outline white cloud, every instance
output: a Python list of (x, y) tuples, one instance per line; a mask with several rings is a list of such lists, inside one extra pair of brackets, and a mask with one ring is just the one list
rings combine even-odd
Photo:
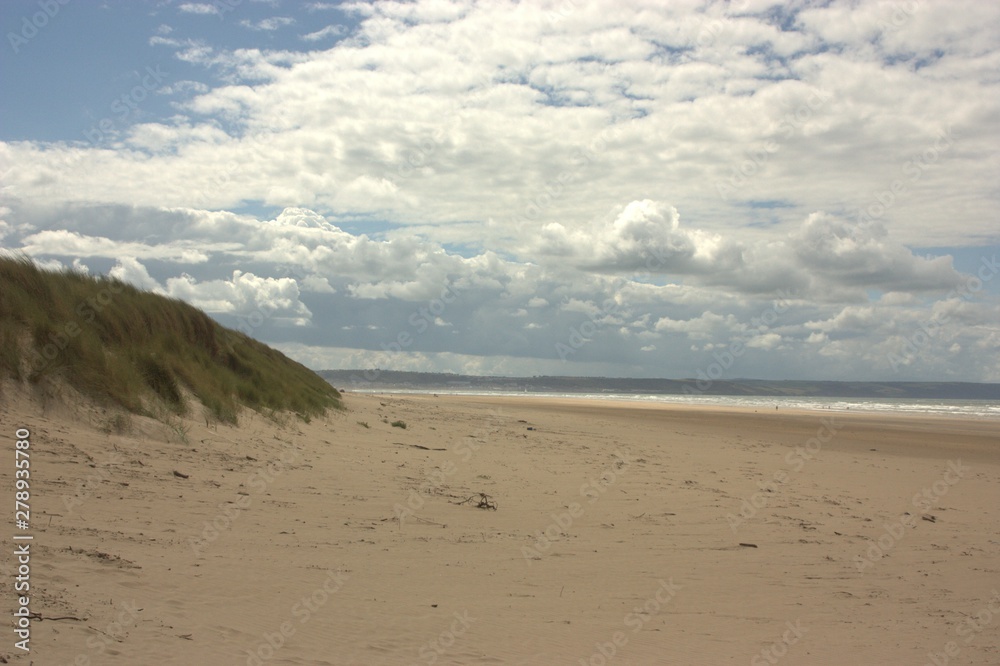
[(749, 348), (753, 348), (770, 350), (776, 348), (782, 341), (782, 335), (775, 333), (766, 333), (762, 335), (755, 336), (746, 342), (746, 346)]
[(187, 2), (179, 5), (178, 8), (182, 13), (186, 13), (204, 15), (217, 15), (221, 12), (215, 5), (208, 3)]
[(223, 313), (247, 316), (256, 313), (264, 317), (291, 319), (298, 324), (306, 323), (313, 314), (299, 299), (299, 290), (296, 281), (290, 278), (263, 278), (236, 270), (230, 280), (215, 280), (200, 282), (188, 274), (183, 274), (179, 277), (166, 279), (166, 293), (170, 296), (184, 300), (210, 313)]
[(890, 290), (915, 291), (954, 288), (962, 281), (947, 256), (928, 259), (915, 256), (910, 250), (885, 238), (885, 232), (877, 226), (861, 227), (827, 215), (812, 214), (793, 237), (797, 257), (804, 267), (843, 284), (854, 284)]
[(326, 277), (311, 275), (301, 280), (301, 286), (304, 291), (319, 293), (331, 294), (336, 293), (336, 289), (332, 287)]
[(862, 226), (825, 214), (811, 214), (796, 231), (783, 238), (753, 242), (741, 241), (738, 237), (682, 227), (677, 209), (666, 204), (645, 200), (628, 203), (609, 220), (603, 219), (571, 231), (559, 223), (545, 224), (528, 253), (572, 263), (580, 269), (612, 272), (687, 276), (694, 282), (751, 292), (775, 292), (791, 283), (799, 293), (817, 296), (835, 291), (846, 293), (861, 287), (903, 291), (948, 290), (962, 281), (948, 257), (928, 259), (915, 256), (909, 249), (889, 239), (877, 225)]
[(10, 215), (11, 209), (5, 206), (0, 206), (0, 242), (6, 236), (14, 231), (13, 227), (5, 218)]
[(143, 264), (133, 257), (121, 257), (113, 268), (109, 272), (109, 276), (131, 284), (140, 289), (151, 291), (158, 293), (164, 293), (163, 287), (153, 278), (152, 278)]
[(246, 19), (241, 20), (239, 24), (244, 27), (254, 31), (274, 31), (287, 26), (295, 24), (295, 19), (288, 17), (272, 17), (255, 22)]
[(159, 89), (157, 93), (171, 95), (177, 94), (200, 93), (206, 93), (209, 89), (207, 85), (201, 82), (188, 80), (180, 80), (164, 86)]
[(196, 244), (180, 241), (167, 245), (148, 245), (136, 242), (119, 242), (108, 238), (87, 236), (74, 231), (62, 230), (45, 230), (24, 238), (22, 250), (30, 254), (49, 254), (84, 257), (106, 257), (113, 258), (125, 255), (136, 257), (162, 259), (191, 264), (202, 263), (208, 261), (208, 255)]
[(809, 336), (806, 341), (811, 344), (821, 344), (827, 342), (829, 339), (825, 332), (813, 331)]
[(318, 41), (332, 37), (339, 37), (345, 35), (349, 31), (347, 27), (341, 24), (336, 24), (334, 25), (328, 25), (321, 29), (301, 36), (301, 39), (308, 41)]
[(723, 316), (707, 311), (695, 318), (684, 320), (675, 320), (668, 317), (662, 317), (656, 322), (654, 327), (657, 332), (674, 332), (685, 333), (691, 339), (712, 339), (718, 331), (735, 331), (738, 323), (733, 315)]

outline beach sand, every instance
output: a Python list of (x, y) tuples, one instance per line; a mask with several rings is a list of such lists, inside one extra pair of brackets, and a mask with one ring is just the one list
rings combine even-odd
[[(0, 402), (3, 489), (12, 510), (15, 429), (31, 430), (30, 610), (44, 617), (31, 623), (30, 655), (16, 649), (13, 630), (5, 631), (0, 656), (18, 664), (295, 664), (998, 664), (1000, 654), (1000, 423), (987, 421), (777, 410), (728, 410), (600, 401), (344, 394), (347, 410), (307, 423), (244, 417), (239, 428), (209, 424), (197, 416), (170, 425), (134, 417), (132, 435), (104, 434), (111, 415), (82, 405), (30, 402), (7, 387)], [(7, 536), (0, 589), (8, 619), (15, 610), (13, 541)], [(483, 492), (497, 510), (477, 508)]]

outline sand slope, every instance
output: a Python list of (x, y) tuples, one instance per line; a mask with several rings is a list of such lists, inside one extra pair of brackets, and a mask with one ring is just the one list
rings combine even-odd
[[(234, 429), (191, 419), (172, 427), (136, 418), (134, 436), (107, 435), (98, 429), (109, 417), (98, 410), (37, 405), (6, 392), (0, 405), (3, 492), (13, 493), (12, 436), (18, 426), (32, 430), (32, 612), (82, 619), (34, 621), (30, 656), (18, 655), (9, 632), (0, 653), (12, 663), (61, 664), (754, 664), (925, 664), (932, 652), (954, 664), (1000, 664), (1000, 423), (879, 417), (743, 412), (591, 402), (345, 395), (348, 410), (317, 421), (279, 425), (255, 415)], [(458, 503), (481, 492), (499, 504), (496, 512)], [(6, 609), (14, 606), (8, 568), (0, 585)]]

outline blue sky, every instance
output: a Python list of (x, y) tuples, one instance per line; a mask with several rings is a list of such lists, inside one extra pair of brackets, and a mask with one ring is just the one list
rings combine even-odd
[[(110, 107), (143, 81), (149, 67), (165, 72), (162, 89), (178, 81), (192, 81), (210, 85), (216, 81), (210, 69), (178, 59), (171, 45), (154, 43), (156, 37), (167, 39), (178, 35), (225, 50), (250, 49), (301, 50), (330, 47), (356, 28), (357, 21), (330, 3), (295, 3), (287, 6), (296, 22), (268, 21), (275, 18), (277, 5), (252, 1), (207, 3), (147, 3), (124, 0), (96, 2), (75, 0), (59, 6), (59, 12), (29, 40), (21, 41), (25, 18), (30, 19), (41, 11), (38, 1), (13, 0), (0, 4), (5, 36), (4, 58), (0, 59), (0, 74), (9, 93), (0, 100), (3, 123), (0, 129), (4, 140), (91, 141), (86, 135), (102, 118), (118, 119), (119, 113)], [(129, 124), (172, 115), (170, 104), (183, 94), (160, 94), (142, 98), (127, 120)], [(329, 36), (315, 42), (305, 41), (301, 36), (330, 27), (336, 28)], [(216, 13), (196, 13), (179, 7), (211, 6)]]
[(315, 368), (371, 367), (492, 374), (1000, 381), (1000, 251), (1000, 83), (1000, 7), (978, 2), (588, 2), (303, 2), (239, 0), (132, 2), (6, 1), (0, 5), (4, 42), (0, 51), (0, 245), (47, 264), (112, 275), (188, 301)]

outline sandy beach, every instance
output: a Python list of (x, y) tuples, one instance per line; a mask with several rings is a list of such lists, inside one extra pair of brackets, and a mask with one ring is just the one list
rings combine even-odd
[[(169, 425), (133, 416), (130, 434), (107, 433), (111, 415), (94, 408), (28, 401), (8, 385), (0, 402), (4, 492), (14, 495), (14, 432), (26, 427), (31, 441), (30, 654), (15, 648), (10, 628), (0, 651), (5, 663), (58, 665), (116, 664), (574, 664), (998, 664), (1000, 651), (1000, 422), (813, 412), (730, 410), (598, 401), (344, 394), (347, 409), (307, 423), (244, 416), (239, 428), (209, 423), (198, 413)], [(0, 586), (8, 614), (16, 612), (14, 543), (8, 537)]]

